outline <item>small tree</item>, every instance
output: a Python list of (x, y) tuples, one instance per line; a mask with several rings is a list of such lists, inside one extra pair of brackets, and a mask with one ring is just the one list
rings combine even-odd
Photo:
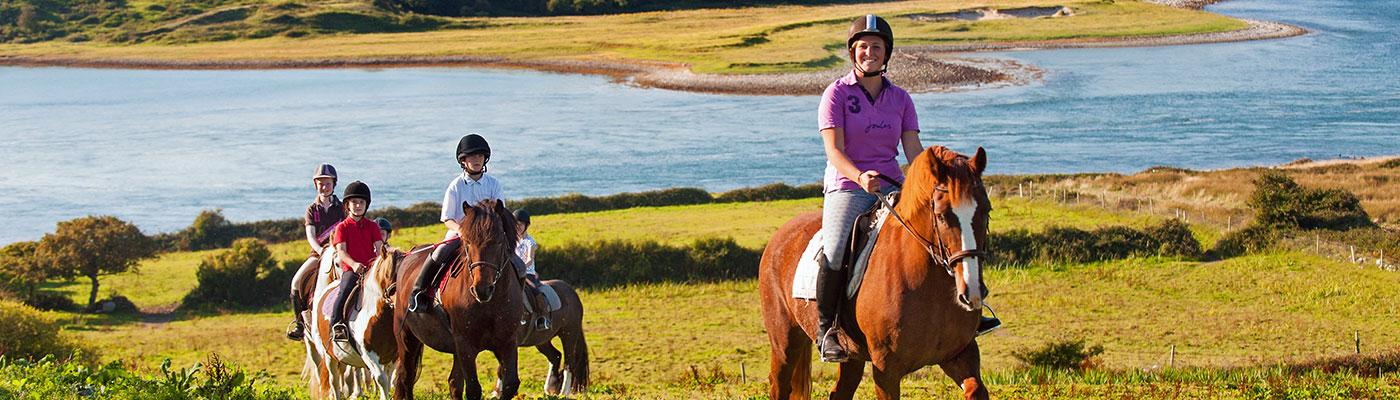
[(53, 264), (64, 278), (72, 279), (80, 276), (89, 278), (92, 286), (87, 308), (91, 310), (95, 304), (99, 287), (98, 276), (134, 270), (140, 260), (151, 257), (155, 254), (154, 242), (146, 236), (134, 225), (111, 216), (90, 216), (59, 223), (55, 233), (45, 235), (38, 244), (37, 252), (42, 262)]
[(10, 244), (0, 250), (0, 276), (7, 280), (10, 287), (23, 291), (25, 298), (34, 299), (38, 284), (57, 276), (61, 276), (61, 272), (54, 264), (43, 262), (39, 259), (37, 254), (38, 242), (30, 241)]

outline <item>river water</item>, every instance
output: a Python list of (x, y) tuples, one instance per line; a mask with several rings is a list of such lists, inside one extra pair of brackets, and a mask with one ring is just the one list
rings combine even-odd
[[(334, 163), (345, 182), (362, 179), (374, 189), (374, 207), (438, 201), (457, 169), (452, 158), (457, 139), (470, 132), (481, 132), (494, 146), (489, 172), (501, 180), (509, 199), (575, 193), (596, 195), (684, 186), (720, 191), (775, 182), (818, 183), (825, 162), (815, 124), (816, 96), (742, 96), (699, 94), (632, 87), (603, 77), (514, 70), (442, 68), (201, 71), (0, 67), (0, 222), (0, 243), (38, 239), (58, 222), (91, 214), (119, 216), (151, 233), (181, 230), (203, 209), (220, 209), (232, 221), (298, 217), (313, 195), (309, 177), (318, 162)], [(924, 145), (942, 144), (967, 153), (984, 146), (989, 152), (989, 173), (1136, 172), (1157, 164), (1202, 169), (1279, 164), (1299, 158), (1363, 157), (1400, 154), (1400, 7), (1391, 0), (1321, 0), (1305, 2), (1234, 0), (1208, 8), (1222, 14), (1295, 24), (1314, 33), (1289, 39), (1189, 46), (1041, 51), (963, 55), (1018, 60), (1047, 70), (1044, 80), (1031, 85), (979, 91), (915, 94)]]

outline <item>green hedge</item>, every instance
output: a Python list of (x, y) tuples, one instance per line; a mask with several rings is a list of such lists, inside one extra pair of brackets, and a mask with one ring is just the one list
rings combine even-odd
[(1172, 219), (1141, 231), (1126, 227), (1108, 227), (1088, 231), (1071, 227), (1051, 227), (1041, 232), (1032, 232), (1020, 229), (1002, 233), (989, 233), (990, 263), (998, 265), (1025, 265), (1035, 263), (1080, 263), (1111, 260), (1139, 256), (1161, 256), (1194, 258), (1202, 256), (1200, 244), (1192, 235), (1185, 223)]
[(574, 242), (555, 247), (541, 247), (536, 257), (537, 270), (543, 279), (561, 279), (577, 287), (593, 287), (622, 285), (638, 283), (711, 281), (756, 278), (761, 251), (741, 247), (731, 238), (703, 238), (687, 246), (672, 246), (652, 240), (606, 240), (584, 243)]
[[(535, 215), (613, 210), (640, 207), (652, 207), (809, 198), (821, 196), (821, 184), (813, 184), (793, 187), (782, 182), (755, 188), (745, 188), (714, 194), (695, 188), (675, 188), (633, 193), (623, 193), (605, 196), (588, 196), (576, 194), (505, 201), (509, 209), (524, 209)], [(237, 239), (251, 237), (270, 243), (304, 240), (304, 220), (295, 218), (238, 223), (231, 223), (223, 217), (220, 210), (204, 210), (191, 226), (181, 231), (156, 236), (161, 248), (170, 251), (182, 251), (227, 248)], [(406, 208), (390, 207), (368, 211), (367, 218), (386, 217), (397, 228), (403, 228), (435, 225), (440, 223), (441, 204), (434, 202), (422, 202)]]
[(1339, 189), (1317, 189), (1303, 188), (1281, 171), (1267, 169), (1255, 182), (1256, 188), (1247, 203), (1255, 212), (1255, 223), (1278, 228), (1347, 230), (1354, 228), (1374, 226), (1355, 195), (1347, 191)]

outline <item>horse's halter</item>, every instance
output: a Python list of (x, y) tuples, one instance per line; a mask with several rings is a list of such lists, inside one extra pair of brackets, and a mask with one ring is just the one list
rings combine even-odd
[[(495, 271), (495, 275), (489, 286), (494, 288), (499, 281), (502, 275), (503, 268), (498, 264), (486, 261), (475, 261), (470, 263), (467, 269), (470, 277), (471, 271), (479, 267), (488, 267)], [(476, 292), (474, 279), (469, 285), (470, 291), (474, 299), (481, 303), (486, 303), (491, 301), (496, 291), (492, 290), (484, 299)], [(451, 273), (451, 277), (455, 279), (462, 269), (461, 257)], [(464, 242), (462, 251), (463, 257), (467, 256), (470, 245)]]
[[(947, 256), (938, 221), (944, 218), (935, 212), (934, 237), (938, 242), (937, 251), (935, 252), (933, 243), (926, 239), (910, 228), (908, 223), (897, 213), (893, 205), (886, 196), (877, 194), (881, 202), (888, 208), (890, 212), (906, 231), (917, 240), (935, 262), (944, 268), (950, 276), (957, 276), (952, 266), (966, 258), (972, 257), (985, 260), (986, 251), (978, 249), (966, 249)], [(883, 175), (876, 175), (897, 187), (902, 187), (899, 183)], [(947, 186), (939, 184), (934, 190), (941, 192), (948, 193)], [(935, 210), (937, 209), (935, 200), (931, 200), (930, 207)], [(973, 187), (981, 186), (980, 179)]]

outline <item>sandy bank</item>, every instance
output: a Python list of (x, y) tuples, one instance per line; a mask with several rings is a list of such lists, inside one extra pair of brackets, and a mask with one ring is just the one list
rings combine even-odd
[[(404, 57), (381, 57), (309, 60), (179, 60), (153, 59), (87, 59), (48, 57), (0, 56), (0, 65), (91, 67), (104, 68), (189, 69), (370, 68), (429, 66), (466, 66), (492, 68), (521, 68), (570, 73), (598, 74), (616, 77), (621, 82), (649, 88), (729, 94), (778, 95), (807, 95), (820, 93), (824, 87), (847, 72), (849, 65), (826, 71), (772, 74), (696, 74), (685, 65), (662, 63), (574, 60), (510, 60), (498, 57), (458, 56)], [(1290, 37), (1307, 33), (1305, 29), (1275, 22), (1241, 19), (1249, 23), (1248, 28), (1225, 32), (1163, 36), (1102, 39), (1076, 39), (998, 43), (901, 46), (896, 49), (889, 74), (892, 81), (911, 92), (958, 90), (1025, 84), (1038, 80), (1043, 73), (1035, 67), (1008, 60), (983, 59), (952, 55), (956, 53), (1050, 49), (1179, 45), (1241, 41)], [(1184, 8), (1197, 8), (1219, 0), (1147, 0), (1155, 3)]]

